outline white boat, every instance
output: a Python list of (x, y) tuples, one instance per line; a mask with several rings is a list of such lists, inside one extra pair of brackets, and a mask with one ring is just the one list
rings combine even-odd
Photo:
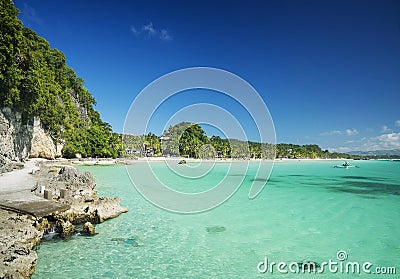
[(357, 166), (351, 165), (347, 162), (345, 162), (341, 165), (335, 165), (334, 168), (346, 168), (344, 169), (353, 168), (360, 168)]

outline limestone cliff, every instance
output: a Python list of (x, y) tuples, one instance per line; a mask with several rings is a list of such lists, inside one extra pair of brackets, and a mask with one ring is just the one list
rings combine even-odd
[(31, 143), (31, 147), (29, 157), (34, 158), (38, 158), (54, 159), (63, 156), (61, 152), (63, 147), (63, 142), (54, 140), (50, 133), (46, 132), (43, 128), (40, 121), (40, 117), (34, 117), (33, 130)]
[(9, 160), (14, 161), (20, 161), (24, 159), (28, 156), (31, 146), (31, 140), (33, 131), (33, 127), (32, 123), (28, 123), (25, 125), (22, 124), (21, 117), (20, 113), (15, 113), (9, 108), (0, 108), (0, 155)]
[(25, 124), (23, 124), (20, 113), (14, 111), (10, 108), (0, 108), (0, 173), (12, 170), (17, 162), (22, 162), (29, 157), (39, 157), (49, 159), (53, 159), (61, 156), (61, 151), (63, 146), (62, 142), (55, 142), (49, 133), (44, 130), (38, 117), (33, 118), (32, 120)]
[(10, 171), (15, 168), (15, 164), (22, 161), (28, 157), (31, 146), (31, 142), (33, 131), (33, 127), (32, 123), (28, 123), (25, 125), (22, 124), (21, 117), (20, 113), (15, 113), (9, 108), (0, 108), (0, 173)]

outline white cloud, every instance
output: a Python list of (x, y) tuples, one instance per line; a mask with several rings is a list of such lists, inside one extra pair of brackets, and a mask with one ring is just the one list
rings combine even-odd
[(395, 126), (400, 126), (400, 118), (399, 120), (395, 121)]
[(384, 125), (383, 127), (382, 125), (382, 131), (383, 133), (392, 132), (392, 131), (388, 126)]
[(168, 30), (164, 29), (159, 29), (155, 28), (152, 22), (149, 23), (144, 25), (140, 28), (139, 29), (134, 26), (131, 26), (130, 29), (133, 34), (137, 36), (143, 36), (149, 39), (150, 38), (157, 38), (163, 41), (170, 41), (173, 39), (172, 36)]
[(354, 151), (351, 148), (347, 147), (328, 147), (330, 148), (326, 148), (331, 152), (345, 153), (347, 152)]
[(345, 132), (347, 136), (351, 136), (356, 135), (359, 133), (356, 129), (346, 129)]
[(160, 39), (161, 39), (165, 41), (167, 41), (172, 40), (172, 37), (168, 31), (164, 29), (162, 29), (160, 33)]
[(379, 136), (361, 139), (359, 143), (358, 142), (357, 150), (367, 151), (378, 150), (387, 150), (400, 148), (400, 133), (386, 133), (388, 134), (383, 134)]
[(340, 135), (345, 135), (350, 136), (357, 135), (359, 133), (357, 129), (347, 129), (342, 131), (340, 130), (335, 130), (324, 132), (319, 135), (323, 136), (327, 136)]
[(338, 135), (342, 135), (343, 133), (342, 131), (338, 130), (331, 130), (333, 131), (329, 131), (321, 133), (320, 135), (325, 136)]
[(155, 28), (153, 27), (153, 23), (151, 22), (148, 24), (143, 26), (142, 29), (143, 32), (147, 33), (147, 35), (152, 36), (157, 32)]
[(140, 34), (140, 30), (139, 32), (134, 26), (131, 26), (131, 32), (135, 34), (135, 35), (139, 35)]
[(380, 136), (377, 137), (377, 141), (381, 147), (382, 146), (385, 149), (389, 149), (400, 148), (400, 133), (390, 133), (388, 134), (384, 134)]
[(331, 151), (341, 152), (358, 151), (366, 151), (383, 150), (400, 149), (400, 133), (396, 133), (392, 132), (393, 133), (388, 133), (377, 136), (371, 137), (364, 137), (360, 139), (348, 141), (344, 142), (344, 146), (327, 148)]

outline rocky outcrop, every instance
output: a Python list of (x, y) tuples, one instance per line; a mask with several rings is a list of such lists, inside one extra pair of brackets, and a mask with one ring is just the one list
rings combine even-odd
[(71, 207), (70, 209), (59, 213), (53, 214), (52, 219), (60, 220), (59, 219), (67, 220), (76, 225), (83, 224), (86, 222), (90, 222), (94, 224), (101, 223), (108, 219), (114, 218), (128, 211), (128, 208), (121, 207), (120, 203), (121, 199), (117, 197), (116, 198), (100, 197), (94, 196), (90, 199), (78, 199), (74, 200), (66, 201)]
[(38, 117), (35, 117), (34, 119), (32, 136), (30, 154), (29, 152), (29, 157), (33, 158), (37, 158), (54, 159), (62, 156), (61, 152), (64, 145), (62, 141), (56, 141), (49, 133), (44, 130)]
[(0, 157), (0, 174), (3, 173), (12, 171), (18, 169), (22, 169), (23, 167), (23, 163), (13, 161), (9, 161), (7, 160), (1, 156)]
[[(60, 233), (64, 231), (61, 225), (67, 222), (73, 225), (82, 225), (88, 222), (95, 224), (101, 223), (108, 219), (116, 217), (129, 210), (120, 205), (121, 199), (117, 197), (113, 198), (97, 196), (95, 188), (96, 184), (95, 180), (89, 172), (81, 173), (73, 167), (69, 166), (61, 166), (50, 163), (43, 163), (40, 167), (40, 171), (35, 173), (40, 185), (45, 186), (46, 190), (50, 190), (52, 194), (52, 198), (57, 200), (70, 206), (69, 210), (54, 213), (47, 217), (54, 222), (60, 222), (56, 226)], [(43, 195), (40, 192), (40, 186), (34, 190), (37, 195)], [(68, 237), (68, 234), (61, 234), (62, 237)]]
[(62, 238), (67, 238), (71, 237), (74, 233), (75, 232), (75, 228), (71, 222), (67, 220), (66, 221), (63, 219), (58, 219), (56, 223), (56, 232), (58, 232)]
[(95, 228), (93, 224), (89, 222), (86, 222), (84, 225), (82, 232), (83, 234), (91, 236), (95, 235)]
[[(41, 185), (45, 185), (46, 189), (51, 191), (55, 199), (60, 199), (62, 189), (67, 190), (68, 196), (77, 200), (82, 199), (93, 196), (96, 192), (94, 188), (96, 184), (95, 180), (92, 175), (88, 171), (82, 174), (73, 167), (69, 166), (47, 166), (43, 166), (41, 173), (38, 174), (39, 178), (39, 182)], [(40, 189), (36, 189), (36, 193), (39, 194)]]
[(117, 197), (115, 198), (109, 198), (105, 197), (107, 198), (100, 198), (98, 202), (94, 201), (94, 204), (99, 216), (99, 222), (103, 222), (108, 219), (114, 218), (118, 216), (122, 213), (124, 213), (128, 211), (128, 209), (120, 206), (121, 199)]
[(50, 224), (46, 218), (41, 218), (37, 220), (35, 220), (34, 225), (34, 227), (38, 230), (43, 232), (47, 232), (51, 227)]
[[(128, 210), (120, 206), (121, 199), (117, 197), (116, 198), (100, 197), (96, 195), (97, 191), (95, 189), (96, 183), (94, 178), (89, 172), (81, 173), (73, 167), (69, 166), (58, 166), (53, 164), (47, 165), (45, 164), (41, 166), (41, 171), (36, 174), (40, 185), (44, 185), (46, 189), (51, 191), (53, 198), (69, 205), (70, 209), (63, 212), (53, 214), (52, 219), (69, 221), (75, 225), (83, 224), (86, 222), (90, 222), (94, 224), (100, 223), (108, 219), (116, 217), (122, 213)], [(37, 195), (41, 195), (39, 186), (35, 191)]]
[(79, 115), (81, 119), (85, 119), (89, 118), (87, 110), (84, 106), (82, 106), (80, 101), (79, 98), (74, 90), (68, 89), (67, 88), (67, 93), (71, 96), (71, 100), (72, 102), (76, 107), (79, 113)]
[(40, 242), (43, 232), (34, 227), (35, 221), (28, 216), (2, 210), (0, 210), (0, 278), (29, 278), (33, 272), (36, 265), (37, 257), (37, 253), (31, 249)]

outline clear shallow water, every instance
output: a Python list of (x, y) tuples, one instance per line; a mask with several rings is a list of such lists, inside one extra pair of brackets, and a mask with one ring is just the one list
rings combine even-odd
[[(349, 261), (368, 261), (377, 266), (395, 266), (399, 275), (400, 239), (400, 162), (368, 161), (353, 162), (361, 168), (345, 169), (332, 168), (338, 162), (314, 161), (285, 161), (276, 163), (267, 186), (255, 200), (248, 200), (248, 191), (253, 178), (255, 165), (251, 165), (243, 184), (236, 194), (221, 206), (208, 212), (192, 215), (183, 215), (166, 212), (152, 205), (141, 197), (132, 186), (124, 166), (109, 166), (79, 167), (81, 171), (90, 170), (97, 180), (97, 189), (100, 195), (122, 197), (122, 205), (129, 208), (129, 212), (96, 226), (97, 235), (93, 237), (76, 236), (66, 241), (61, 240), (43, 242), (38, 249), (39, 260), (33, 278), (266, 278), (270, 277), (287, 278), (340, 278), (347, 277), (372, 278), (371, 275), (349, 275), (326, 273), (317, 275), (303, 274), (281, 274), (277, 272), (260, 274), (256, 266), (267, 257), (271, 261), (288, 263), (305, 259), (317, 262), (336, 260), (336, 254), (340, 249), (347, 252)], [(184, 180), (175, 180), (177, 190), (188, 188)], [(160, 176), (163, 172), (163, 164), (153, 163)], [(222, 164), (216, 164), (216, 171), (225, 168)], [(198, 189), (203, 189), (207, 183), (203, 181)], [(139, 163), (129, 167), (141, 169)], [(209, 179), (216, 179), (211, 174)]]

